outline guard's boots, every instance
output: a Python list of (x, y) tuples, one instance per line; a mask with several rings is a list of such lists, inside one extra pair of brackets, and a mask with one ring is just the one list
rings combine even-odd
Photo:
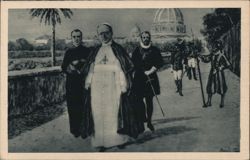
[(222, 93), (221, 98), (220, 108), (223, 108), (224, 106), (224, 93), (223, 95)]
[(176, 88), (176, 93), (180, 92), (179, 91), (179, 86), (178, 88), (179, 83), (178, 85), (178, 80), (175, 80)]
[(191, 69), (189, 66), (187, 69), (187, 75), (189, 80), (193, 79), (192, 78)]
[(147, 126), (152, 132), (155, 131), (154, 127), (151, 122), (151, 120), (149, 120), (147, 124)]
[(178, 87), (179, 95), (182, 96), (183, 96), (182, 91), (182, 80), (178, 80)]
[(207, 107), (211, 107), (212, 104), (211, 103), (212, 95), (208, 95), (208, 99), (206, 105)]
[(192, 68), (193, 76), (194, 80), (197, 80), (196, 73), (196, 72), (195, 68)]

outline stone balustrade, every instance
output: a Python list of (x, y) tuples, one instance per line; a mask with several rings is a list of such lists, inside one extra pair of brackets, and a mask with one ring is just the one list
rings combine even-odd
[(8, 73), (8, 116), (17, 116), (25, 114), (32, 113), (33, 111), (46, 106), (52, 106), (65, 100), (65, 75), (61, 71), (61, 67), (52, 67), (48, 68), (45, 68), (29, 70), (16, 71), (12, 71)]

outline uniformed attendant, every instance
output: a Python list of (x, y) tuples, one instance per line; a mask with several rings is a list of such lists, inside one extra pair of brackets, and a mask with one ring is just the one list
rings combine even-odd
[[(141, 107), (141, 119), (147, 122), (147, 127), (152, 131), (154, 131), (154, 127), (151, 122), (152, 118), (153, 110), (153, 97), (160, 94), (160, 87), (158, 77), (156, 71), (163, 65), (163, 61), (162, 57), (158, 48), (152, 45), (151, 39), (151, 35), (149, 31), (144, 31), (143, 33), (142, 31), (140, 38), (141, 38), (140, 45), (136, 48), (132, 54), (132, 60), (134, 64), (135, 68), (134, 84), (133, 89), (135, 90), (138, 102), (138, 107)], [(146, 104), (146, 113), (145, 110), (145, 104), (143, 100), (145, 100)]]
[(226, 69), (230, 67), (230, 64), (228, 60), (224, 54), (223, 50), (222, 42), (220, 41), (216, 41), (214, 49), (211, 55), (205, 57), (201, 57), (204, 62), (211, 62), (211, 67), (208, 79), (206, 90), (208, 95), (207, 106), (211, 106), (212, 95), (216, 93), (220, 94), (221, 96), (220, 108), (223, 108), (224, 106), (224, 98), (228, 88), (226, 82), (224, 71)]
[(197, 51), (195, 49), (194, 44), (193, 42), (189, 42), (187, 48), (187, 75), (190, 81), (192, 78), (192, 73), (193, 75), (194, 80), (197, 80), (196, 74), (196, 70), (197, 60), (196, 61), (197, 55)]
[(177, 89), (176, 92), (178, 92), (180, 96), (183, 96), (182, 91), (182, 81), (183, 67), (185, 60), (185, 45), (183, 40), (179, 38), (178, 37), (177, 42), (175, 45), (175, 49), (171, 54), (171, 68), (174, 75), (174, 78)]

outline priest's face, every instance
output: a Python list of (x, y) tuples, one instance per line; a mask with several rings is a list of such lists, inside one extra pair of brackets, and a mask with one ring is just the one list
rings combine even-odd
[(112, 29), (110, 26), (104, 25), (100, 25), (97, 30), (98, 36), (101, 42), (105, 44), (111, 41), (112, 39), (113, 34)]
[(78, 31), (73, 31), (71, 36), (73, 45), (76, 47), (77, 47), (81, 44), (82, 40), (82, 33)]
[(150, 34), (144, 32), (143, 34), (142, 32), (141, 39), (142, 43), (146, 46), (148, 46), (150, 43), (151, 39)]

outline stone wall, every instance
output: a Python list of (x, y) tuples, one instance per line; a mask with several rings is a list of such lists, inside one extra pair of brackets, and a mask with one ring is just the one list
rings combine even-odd
[(50, 105), (52, 108), (54, 104), (59, 103), (65, 100), (65, 75), (61, 71), (60, 67), (49, 67), (51, 68), (36, 69), (34, 70), (16, 71), (9, 72), (8, 79), (8, 116), (16, 116), (30, 113), (35, 110)]

